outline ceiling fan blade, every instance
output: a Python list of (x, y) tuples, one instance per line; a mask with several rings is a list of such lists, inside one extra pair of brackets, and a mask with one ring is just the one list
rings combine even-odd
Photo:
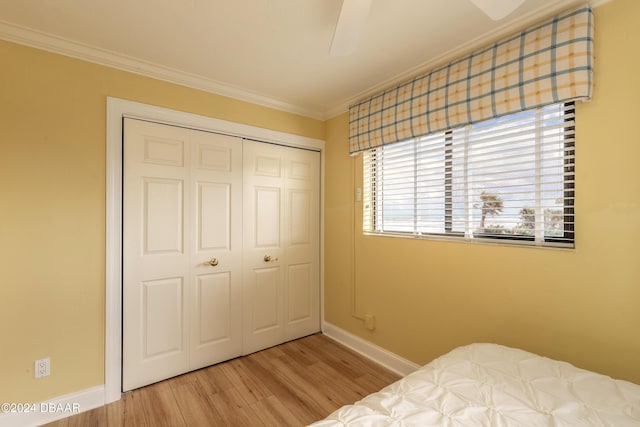
[(368, 15), (372, 0), (343, 0), (341, 9), (330, 50), (330, 54), (334, 56), (344, 56), (353, 52), (356, 48), (360, 33)]
[(526, 0), (469, 0), (493, 20), (500, 20), (507, 16), (517, 9)]

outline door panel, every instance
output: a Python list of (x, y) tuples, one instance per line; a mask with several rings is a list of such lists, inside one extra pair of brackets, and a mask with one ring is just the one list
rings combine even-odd
[(183, 253), (183, 221), (182, 214), (184, 209), (183, 186), (183, 180), (172, 180), (153, 178), (143, 178), (144, 182), (143, 207), (144, 217), (144, 229), (145, 255), (150, 255), (164, 253)]
[(244, 167), (244, 257), (245, 291), (243, 300), (244, 318), (244, 336), (243, 353), (246, 354), (318, 331), (320, 327), (319, 310), (319, 153), (305, 150), (245, 140), (243, 153)]
[(259, 154), (255, 156), (255, 161), (249, 164), (245, 163), (250, 169), (254, 164), (253, 176), (273, 177), (280, 177), (282, 168), (281, 164), (282, 160), (278, 155), (271, 155), (268, 153), (264, 152)]
[(312, 163), (313, 163), (312, 159), (308, 159), (304, 161), (291, 160), (290, 164), (291, 166), (291, 170), (289, 178), (294, 179), (300, 179), (309, 181), (313, 181), (314, 176), (313, 175), (317, 170)]
[(285, 196), (285, 220), (287, 227), (284, 256), (286, 260), (287, 272), (285, 277), (287, 293), (287, 309), (285, 317), (286, 340), (298, 338), (320, 330), (319, 240), (320, 232), (320, 154), (316, 152), (288, 149), (284, 180)]
[(234, 168), (234, 154), (231, 147), (220, 146), (212, 145), (200, 140), (198, 148), (198, 168), (221, 172), (231, 172)]
[(255, 269), (254, 274), (253, 286), (250, 290), (252, 296), (258, 303), (253, 305), (252, 318), (253, 333), (262, 333), (280, 328), (281, 322), (279, 318), (279, 303), (281, 296), (280, 271), (279, 267)]
[(243, 355), (269, 347), (284, 341), (285, 335), (282, 314), (282, 308), (285, 302), (283, 277), (279, 259), (282, 255), (281, 240), (281, 232), (284, 224), (283, 211), (282, 164), (283, 160), (279, 150), (274, 150), (272, 145), (256, 143), (251, 141), (243, 141), (243, 184), (244, 188), (243, 225), (244, 240), (243, 255), (244, 287), (243, 308), (244, 314)]
[(185, 184), (188, 180), (188, 171), (183, 167), (185, 158), (189, 157), (188, 132), (183, 129), (167, 127), (166, 132), (157, 132), (145, 122), (125, 120), (124, 133), (124, 175), (123, 204), (125, 208), (123, 222), (123, 390), (128, 390), (178, 374), (188, 368), (188, 322), (184, 308), (188, 298), (186, 287), (189, 282), (189, 259), (184, 249), (189, 246), (189, 236), (184, 233), (188, 226), (189, 197), (185, 197)]
[(234, 357), (242, 353), (241, 300), (242, 224), (236, 220), (242, 211), (242, 141), (237, 138), (125, 118), (124, 127), (124, 148), (123, 289), (123, 390), (128, 390)]
[(144, 145), (143, 162), (150, 164), (167, 165), (171, 166), (182, 167), (184, 166), (184, 148), (185, 141), (181, 138), (185, 136), (182, 135), (176, 139), (157, 137), (150, 135), (145, 135), (144, 140)]
[(309, 190), (289, 190), (289, 200), (290, 204), (289, 208), (290, 216), (289, 224), (290, 230), (291, 245), (307, 245), (311, 243), (310, 238), (310, 233), (313, 228), (310, 223), (315, 217), (311, 211), (312, 205), (312, 192)]
[(288, 274), (289, 284), (289, 289), (288, 300), (289, 304), (288, 317), (287, 321), (290, 323), (304, 321), (310, 319), (313, 314), (311, 307), (313, 299), (314, 288), (311, 273), (312, 267), (310, 263), (302, 264), (290, 265)]
[(197, 205), (197, 209), (198, 219), (197, 223), (198, 251), (217, 250), (230, 250), (231, 232), (231, 216), (232, 212), (231, 199), (231, 185), (224, 183), (208, 183), (198, 182)]
[[(190, 321), (190, 369), (196, 369), (236, 357), (242, 353), (242, 202), (242, 140), (234, 137), (191, 130), (190, 141), (192, 150), (190, 177), (193, 190), (191, 194), (195, 217), (191, 230), (195, 243), (191, 249), (192, 275), (191, 295), (193, 302)], [(213, 259), (218, 263), (214, 266), (210, 264)]]
[(184, 291), (182, 278), (170, 278), (158, 280), (142, 282), (142, 326), (144, 339), (143, 360), (183, 351), (183, 337), (184, 323), (183, 309)]
[(229, 271), (222, 273), (210, 274), (198, 276), (197, 283), (198, 318), (198, 323), (201, 325), (195, 346), (198, 347), (220, 341), (232, 339), (230, 310), (231, 304), (231, 279)]
[(260, 248), (276, 248), (280, 246), (280, 230), (281, 220), (280, 209), (281, 203), (280, 188), (276, 187), (255, 187), (254, 217), (255, 227), (254, 226), (255, 234), (254, 246)]

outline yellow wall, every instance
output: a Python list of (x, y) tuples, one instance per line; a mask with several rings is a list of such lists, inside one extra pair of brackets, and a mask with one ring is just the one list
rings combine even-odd
[[(326, 181), (325, 320), (417, 363), (424, 363), (457, 346), (480, 341), (495, 342), (570, 361), (578, 366), (640, 383), (640, 166), (640, 137), (636, 128), (640, 114), (640, 56), (636, 53), (640, 38), (640, 3), (636, 0), (616, 0), (595, 10), (596, 48), (595, 91), (592, 103), (577, 105), (576, 249), (569, 251), (363, 236), (361, 232), (361, 204), (353, 202), (352, 173), (360, 167), (361, 157), (349, 158), (347, 150), (347, 115), (340, 116), (327, 122)], [(376, 314), (377, 328), (372, 332), (365, 330), (362, 322), (351, 316), (352, 275), (355, 270), (357, 312)], [(356, 220), (355, 231), (349, 220), (354, 211)]]
[[(596, 87), (593, 103), (578, 105), (577, 180), (577, 250), (562, 251), (370, 237), (360, 233), (361, 205), (353, 202), (353, 172), (358, 171), (360, 159), (348, 157), (346, 114), (325, 123), (0, 41), (0, 242), (0, 402), (37, 402), (104, 383), (105, 173), (106, 95), (321, 139), (327, 138), (325, 202), (325, 320), (421, 364), (454, 347), (474, 341), (493, 341), (572, 361), (576, 365), (640, 383), (640, 249), (640, 178), (636, 164), (640, 154), (640, 141), (632, 124), (639, 116), (640, 85), (634, 83), (640, 60), (634, 52), (640, 39), (640, 3), (633, 0), (617, 0), (596, 10)], [(358, 313), (375, 313), (378, 328), (370, 333), (351, 314), (351, 292), (356, 277)], [(34, 381), (33, 360), (47, 356), (52, 358), (52, 376)]]
[[(198, 91), (13, 44), (0, 41), (0, 212), (0, 402), (36, 402), (104, 384), (105, 205), (106, 97), (111, 96), (320, 139), (324, 139), (325, 123), (318, 121)], [(33, 380), (33, 360), (51, 356), (51, 377)]]

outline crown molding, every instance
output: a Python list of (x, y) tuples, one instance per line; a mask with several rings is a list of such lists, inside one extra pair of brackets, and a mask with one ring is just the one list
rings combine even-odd
[(160, 80), (259, 105), (319, 120), (325, 120), (325, 113), (311, 110), (280, 100), (256, 93), (228, 84), (201, 76), (188, 73), (136, 58), (36, 30), (31, 28), (0, 20), (0, 39), (85, 61)]
[(346, 112), (352, 104), (435, 68), (531, 24), (569, 7), (588, 3), (594, 8), (611, 2), (614, 0), (561, 0), (552, 7), (540, 8), (445, 53), (420, 64), (392, 77), (340, 102), (332, 108), (322, 111), (312, 110), (222, 82), (139, 59), (87, 44), (82, 43), (5, 21), (0, 20), (0, 39), (112, 68), (155, 79), (266, 107), (323, 121)]
[(325, 113), (326, 119), (335, 117), (347, 111), (349, 106), (392, 87), (396, 86), (472, 52), (524, 28), (569, 8), (588, 4), (594, 8), (615, 0), (594, 0), (590, 1), (580, 0), (562, 0), (550, 7), (540, 8), (526, 14), (516, 20), (503, 25), (468, 42), (407, 70), (367, 89), (345, 100)]

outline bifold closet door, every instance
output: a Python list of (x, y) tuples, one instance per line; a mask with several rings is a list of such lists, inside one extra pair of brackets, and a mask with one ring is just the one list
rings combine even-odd
[(129, 390), (240, 355), (242, 350), (242, 141), (237, 138), (132, 119), (124, 119), (123, 206), (123, 390)]
[(319, 252), (320, 152), (249, 141), (245, 141), (243, 148), (244, 200), (244, 296), (243, 300), (244, 322), (244, 336), (243, 353), (246, 354), (313, 333), (320, 331), (319, 300)]

